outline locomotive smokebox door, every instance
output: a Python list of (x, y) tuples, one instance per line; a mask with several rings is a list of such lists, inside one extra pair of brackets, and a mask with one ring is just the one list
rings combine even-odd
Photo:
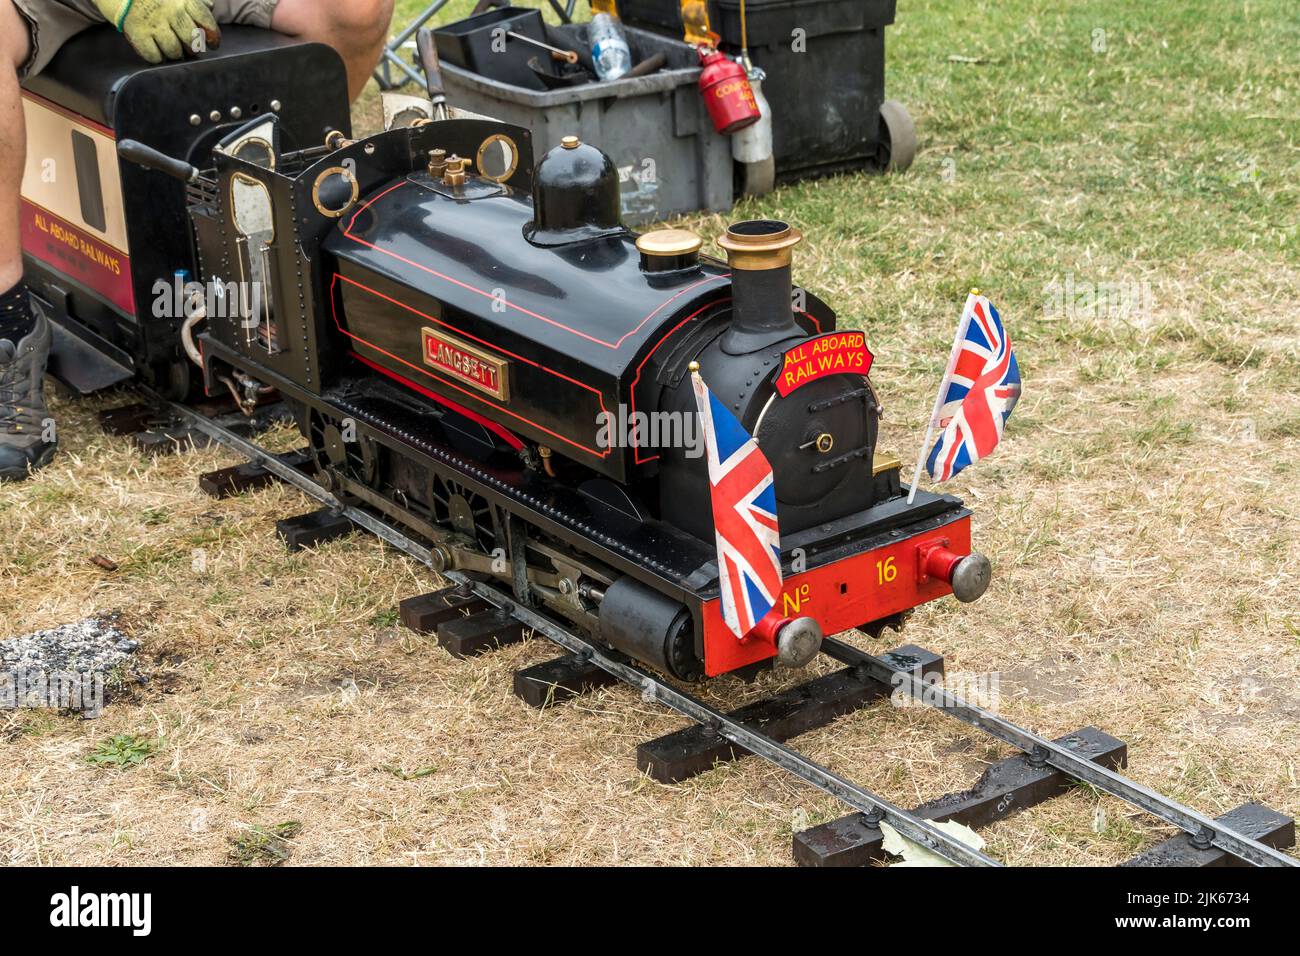
[[(872, 470), (879, 420), (879, 408), (866, 377), (872, 360), (862, 332), (823, 330), (807, 309), (803, 289), (797, 297), (792, 282), (793, 251), (803, 236), (786, 222), (764, 219), (735, 223), (717, 243), (726, 251), (731, 269), (731, 316), (723, 332), (699, 351), (701, 373), (713, 394), (725, 403), (757, 441), (772, 466), (781, 532), (785, 536), (868, 508), (876, 501)], [(660, 505), (665, 516), (707, 541), (712, 538), (708, 477), (702, 459), (669, 449), (661, 470)], [(686, 415), (695, 407), (688, 378), (680, 380), (673, 395), (665, 396), (666, 407)], [(826, 334), (809, 336), (809, 324)]]

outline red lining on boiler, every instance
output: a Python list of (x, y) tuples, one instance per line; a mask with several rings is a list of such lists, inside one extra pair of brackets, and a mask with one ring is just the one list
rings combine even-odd
[[(503, 303), (509, 308), (532, 317), (599, 345), (616, 350), (631, 336), (638, 332), (653, 318), (679, 298), (691, 292), (706, 283), (730, 278), (728, 274), (721, 276), (708, 276), (683, 289), (666, 300), (648, 314), (633, 328), (625, 333), (615, 342), (611, 343), (590, 334), (573, 328), (559, 321), (508, 302)], [(502, 301), (490, 292), (449, 276), (355, 236), (352, 232), (356, 218), (385, 196), (409, 182), (402, 180), (370, 199), (357, 210), (342, 230), (342, 234), (348, 239), (382, 254), (386, 255), (470, 291), (496, 301)]]
[(547, 428), (534, 421), (438, 375), (430, 370), (413, 364), (383, 349), (371, 342), (343, 328), (339, 320), (337, 307), (338, 303), (337, 284), (340, 280), (393, 304), (409, 312), (526, 364), (530, 365), (595, 394), (602, 412), (606, 412), (603, 394), (595, 388), (480, 338), (442, 320), (426, 314), (363, 284), (336, 273), (331, 284), (331, 312), (335, 325), (342, 334), (428, 377), (469, 397), (488, 405), (541, 431), (596, 457), (603, 458), (611, 454), (611, 449), (599, 450), (591, 448)]

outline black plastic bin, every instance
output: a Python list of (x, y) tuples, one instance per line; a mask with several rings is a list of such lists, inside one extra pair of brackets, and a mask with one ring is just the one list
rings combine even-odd
[[(768, 75), (762, 89), (772, 108), (774, 149), (778, 179), (784, 181), (845, 170), (903, 168), (910, 164), (915, 142), (910, 120), (899, 104), (892, 104), (883, 120), (885, 52), (884, 28), (895, 21), (896, 0), (746, 0), (750, 59)], [(617, 0), (624, 21), (681, 38), (683, 28), (678, 0)], [(710, 25), (721, 37), (723, 51), (739, 54), (741, 39), (740, 0), (709, 0)]]
[(544, 85), (529, 66), (527, 61), (543, 52), (538, 47), (507, 37), (501, 30), (542, 41), (546, 39), (543, 19), (539, 10), (527, 8), (503, 7), (471, 16), (434, 30), (435, 43), (439, 59), (493, 80), (535, 90), (545, 90)]

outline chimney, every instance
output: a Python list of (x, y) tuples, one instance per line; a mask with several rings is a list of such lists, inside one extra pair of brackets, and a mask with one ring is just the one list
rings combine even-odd
[(723, 352), (735, 355), (751, 353), (781, 340), (804, 334), (793, 315), (791, 267), (793, 247), (803, 239), (800, 231), (779, 220), (760, 219), (732, 224), (717, 244), (726, 250), (732, 272), (733, 316), (731, 326), (720, 341)]

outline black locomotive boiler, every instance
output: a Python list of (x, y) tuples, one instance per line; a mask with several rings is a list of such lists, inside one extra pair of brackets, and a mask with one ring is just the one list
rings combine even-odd
[[(159, 196), (183, 195), (189, 221), (160, 250), (170, 258), (159, 279), (183, 272), (221, 295), (197, 296), (174, 334), (210, 392), (230, 391), (249, 409), (276, 394), (294, 407), (326, 481), (337, 496), (387, 515), (430, 543), (437, 565), (494, 576), (522, 601), (564, 617), (615, 649), (686, 680), (768, 663), (807, 664), (824, 634), (895, 622), (917, 605), (949, 594), (974, 601), (988, 584), (988, 561), (971, 551), (970, 514), (956, 498), (922, 492), (907, 504), (896, 459), (876, 451), (880, 404), (867, 374), (870, 358), (862, 332), (838, 330), (834, 312), (811, 292), (791, 289), (797, 229), (769, 219), (735, 224), (720, 241), (726, 262), (703, 255), (700, 238), (680, 229), (636, 235), (620, 224), (618, 171), (597, 147), (570, 137), (535, 163), (528, 130), (477, 117), (424, 120), (354, 141), (342, 125), (321, 129), (317, 144), (302, 144), (285, 109), (262, 111), (185, 153), (119, 138), (122, 176), (145, 177)], [(759, 443), (774, 469), (785, 584), (776, 609), (740, 641), (723, 624), (707, 467), (692, 437), (691, 363)], [(184, 72), (202, 64), (168, 66), (178, 98), (188, 95)]]

